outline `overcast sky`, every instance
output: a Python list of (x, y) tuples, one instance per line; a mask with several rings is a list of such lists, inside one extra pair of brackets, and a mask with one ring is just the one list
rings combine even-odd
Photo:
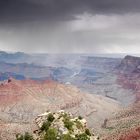
[(140, 53), (140, 0), (0, 0), (0, 50), (13, 51), (35, 52), (58, 53)]

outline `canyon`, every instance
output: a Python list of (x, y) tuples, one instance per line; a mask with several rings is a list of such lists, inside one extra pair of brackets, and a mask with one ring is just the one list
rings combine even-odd
[(112, 139), (127, 140), (134, 140), (140, 137), (139, 129), (140, 123), (140, 103), (139, 105), (140, 97), (140, 57), (126, 56), (123, 58), (115, 58), (99, 57), (89, 54), (27, 54), (19, 52), (17, 53), (13, 53), (1, 52), (0, 55), (1, 60), (0, 65), (0, 117), (0, 139), (5, 140), (13, 140), (16, 133), (20, 132), (22, 133), (27, 131), (31, 132), (34, 128), (34, 120), (38, 114), (48, 111), (52, 111), (64, 110), (70, 112), (74, 115), (80, 115), (87, 119), (88, 125), (92, 129), (95, 134), (99, 134), (102, 138), (112, 140)]

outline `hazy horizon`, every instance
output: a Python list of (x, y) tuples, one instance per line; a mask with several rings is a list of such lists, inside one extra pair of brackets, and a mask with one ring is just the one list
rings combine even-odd
[(138, 57), (140, 57), (140, 53), (132, 54), (134, 53), (62, 53), (64, 52), (60, 53), (62, 52), (58, 53), (41, 52), (37, 53), (32, 52), (34, 53), (28, 52), (18, 51), (14, 50), (12, 51), (0, 50), (0, 52), (5, 52), (9, 54), (22, 53), (28, 54), (31, 55), (47, 55), (45, 54), (54, 55), (83, 55), (87, 56), (100, 57), (116, 58), (123, 58), (128, 55)]

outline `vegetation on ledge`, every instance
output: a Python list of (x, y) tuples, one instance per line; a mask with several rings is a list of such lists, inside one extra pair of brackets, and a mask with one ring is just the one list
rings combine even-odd
[(80, 116), (78, 117), (73, 117), (71, 113), (69, 113), (62, 111), (60, 111), (55, 113), (47, 112), (38, 116), (35, 120), (36, 123), (38, 127), (38, 129), (34, 131), (34, 132), (31, 136), (29, 133), (25, 133), (25, 135), (19, 134), (16, 135), (16, 140), (99, 140), (99, 137), (94, 135), (87, 127), (87, 123), (85, 119)]

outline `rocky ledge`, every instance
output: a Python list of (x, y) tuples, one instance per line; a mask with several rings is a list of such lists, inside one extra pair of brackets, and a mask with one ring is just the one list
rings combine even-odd
[(100, 140), (100, 138), (99, 137), (94, 135), (88, 128), (87, 125), (87, 121), (83, 118), (81, 116), (75, 117), (70, 113), (69, 113), (62, 110), (54, 113), (50, 112), (45, 112), (44, 114), (38, 115), (38, 116), (35, 120), (36, 125), (37, 123), (37, 129), (33, 131), (33, 135), (29, 135), (29, 133), (25, 133), (25, 135), (17, 134), (16, 136), (16, 140), (23, 140), (26, 138), (24, 137), (29, 137), (25, 139), (30, 140)]

